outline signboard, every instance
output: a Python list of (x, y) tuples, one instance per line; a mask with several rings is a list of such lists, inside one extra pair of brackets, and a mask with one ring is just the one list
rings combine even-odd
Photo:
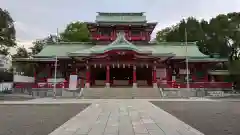
[[(187, 74), (187, 70), (185, 69), (180, 69), (179, 74)], [(188, 70), (188, 74), (190, 74), (190, 70)]]
[(209, 96), (220, 97), (224, 95), (224, 92), (222, 91), (209, 91), (207, 92)]
[[(56, 78), (56, 83), (64, 82), (66, 80), (63, 78)], [(49, 83), (54, 83), (55, 81), (55, 79), (53, 78), (48, 78), (47, 81)]]
[(76, 75), (70, 75), (69, 84), (69, 90), (77, 90), (78, 76)]
[(5, 91), (12, 90), (13, 84), (14, 83), (0, 83), (0, 92)]
[(167, 75), (166, 68), (158, 68), (160, 69), (156, 69), (157, 74), (157, 78), (161, 78), (160, 79), (166, 78)]

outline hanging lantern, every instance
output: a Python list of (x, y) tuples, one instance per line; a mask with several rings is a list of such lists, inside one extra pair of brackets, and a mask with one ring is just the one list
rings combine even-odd
[(118, 68), (120, 68), (120, 65), (118, 63)]
[(100, 68), (102, 68), (102, 64), (100, 64)]
[(130, 64), (128, 64), (128, 68), (130, 68)]
[(146, 64), (146, 68), (148, 68), (148, 64)]
[(116, 65), (112, 64), (112, 67), (115, 68), (115, 66)]
[(98, 67), (96, 66), (98, 65), (94, 64), (94, 68)]
[(123, 68), (125, 68), (125, 64), (123, 64)]

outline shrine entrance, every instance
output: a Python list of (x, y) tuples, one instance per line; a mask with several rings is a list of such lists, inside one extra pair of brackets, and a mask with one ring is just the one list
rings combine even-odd
[(91, 86), (95, 86), (96, 87), (100, 86), (101, 87), (105, 87), (106, 75), (106, 69), (103, 67), (99, 68), (101, 67), (95, 67), (97, 68), (92, 67), (94, 68), (91, 68)]
[(133, 72), (133, 68), (131, 67), (124, 67), (126, 68), (120, 67), (122, 68), (110, 68), (110, 77), (111, 87), (124, 86), (128, 87), (127, 86), (133, 87), (132, 86)]
[(145, 87), (152, 86), (152, 78), (153, 80), (152, 71), (152, 67), (139, 67), (136, 69), (136, 73), (137, 83), (138, 87)]

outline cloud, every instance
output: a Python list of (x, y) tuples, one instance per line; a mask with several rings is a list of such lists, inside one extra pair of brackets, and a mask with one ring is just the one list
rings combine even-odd
[(9, 52), (10, 50), (10, 54), (12, 54), (12, 55), (16, 53), (17, 52), (17, 48), (19, 47), (23, 47), (27, 49), (27, 51), (31, 51), (30, 48), (31, 47), (33, 46), (32, 42), (34, 41), (28, 40), (29, 41), (25, 40), (26, 41), (22, 40), (17, 40), (16, 43), (17, 43), (17, 47), (14, 47), (10, 48)]
[(34, 42), (30, 40), (23, 41), (25, 40), (19, 40), (18, 39), (17, 44), (20, 48), (22, 46), (26, 48), (27, 49), (28, 49), (34, 45), (32, 43)]
[(18, 21), (17, 21), (14, 23), (16, 31), (17, 32), (16, 35), (18, 39), (26, 40), (30, 40), (38, 38), (42, 38), (46, 37), (49, 32), (39, 27), (33, 25)]

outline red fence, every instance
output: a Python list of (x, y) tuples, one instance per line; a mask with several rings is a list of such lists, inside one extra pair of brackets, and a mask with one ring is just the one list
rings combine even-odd
[[(13, 87), (18, 88), (54, 88), (54, 83), (38, 82), (40, 83), (17, 83), (13, 84), (16, 85)], [(62, 83), (57, 83), (56, 86), (56, 88), (67, 88), (69, 87), (69, 83), (67, 82), (60, 82)]]
[[(190, 88), (232, 88), (233, 84), (234, 83), (228, 82), (190, 82), (189, 85)], [(158, 82), (158, 84), (160, 87), (169, 88), (187, 88), (187, 83), (180, 83), (169, 81), (171, 82), (165, 82), (167, 83), (162, 82)]]

